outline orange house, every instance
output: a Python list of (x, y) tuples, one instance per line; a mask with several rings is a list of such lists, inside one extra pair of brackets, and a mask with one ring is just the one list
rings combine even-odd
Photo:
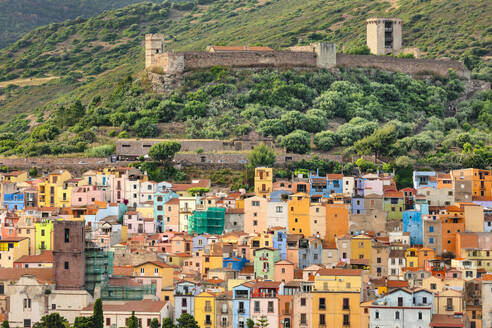
[(326, 204), (326, 232), (324, 240), (328, 243), (332, 244), (336, 243), (336, 237), (339, 237), (349, 233), (349, 210), (347, 204)]
[(477, 169), (471, 168), (467, 168), (469, 169), (455, 170), (451, 171), (451, 175), (454, 179), (459, 180), (467, 180), (472, 181), (472, 198), (480, 200), (492, 200), (492, 171), (488, 170)]
[(452, 178), (450, 174), (448, 173), (437, 173), (437, 189), (452, 189), (453, 187), (452, 182)]
[(286, 260), (280, 260), (274, 264), (274, 281), (280, 282), (279, 281), (286, 283), (291, 281), (294, 280), (294, 273), (295, 265), (293, 262)]
[[(293, 234), (300, 233), (304, 234), (304, 236), (310, 236), (310, 199), (308, 194), (304, 193), (298, 193), (289, 196), (288, 207), (288, 219), (289, 233)], [(246, 220), (245, 225), (246, 227)]]
[(456, 234), (465, 231), (465, 227), (464, 210), (456, 206), (449, 206), (445, 208), (448, 213), (440, 215), (441, 222), (442, 236), (442, 252), (451, 252), (456, 254)]
[(425, 248), (419, 248), (418, 251), (418, 267), (423, 268), (425, 267), (426, 262), (430, 261), (435, 259), (435, 253), (433, 249), (423, 247)]

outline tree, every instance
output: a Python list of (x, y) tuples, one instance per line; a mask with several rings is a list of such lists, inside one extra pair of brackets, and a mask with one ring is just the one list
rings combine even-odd
[(73, 327), (76, 328), (95, 328), (93, 318), (93, 316), (89, 317), (79, 317), (75, 318), (74, 324)]
[(176, 319), (178, 323), (177, 328), (199, 328), (199, 326), (193, 316), (187, 313), (183, 313), (180, 318)]
[[(70, 326), (67, 320), (58, 313), (53, 313), (42, 317), (40, 322), (34, 324), (33, 328), (66, 328), (70, 327)], [(135, 327), (133, 328), (137, 328), (139, 327)]]
[(93, 314), (92, 319), (93, 317), (94, 327), (97, 328), (103, 328), (104, 326), (104, 319), (102, 302), (101, 298), (99, 298), (95, 301), (94, 305)]
[(157, 318), (154, 318), (151, 322), (150, 327), (153, 328), (160, 328), (160, 326), (159, 322)]
[(172, 160), (177, 152), (181, 149), (181, 144), (177, 142), (171, 141), (164, 142), (158, 143), (152, 146), (149, 151), (149, 156), (154, 160), (164, 162), (168, 162)]
[(137, 136), (143, 138), (149, 138), (158, 136), (159, 132), (159, 130), (155, 124), (153, 120), (147, 117), (144, 117), (144, 118), (137, 120), (134, 125), (133, 128)]
[(272, 167), (275, 163), (276, 157), (274, 150), (269, 147), (263, 143), (261, 143), (257, 146), (251, 151), (248, 156), (248, 163), (250, 167), (254, 168), (262, 166), (268, 167)]
[(128, 318), (127, 323), (127, 328), (139, 328), (139, 320), (136, 318), (135, 313), (133, 310), (132, 313), (130, 317)]
[(2, 322), (2, 328), (10, 328), (9, 324), (10, 323), (6, 320)]
[(198, 195), (201, 196), (206, 193), (210, 191), (210, 188), (194, 187), (192, 188), (190, 188), (186, 191), (191, 194), (192, 194), (192, 196)]
[(263, 316), (259, 319), (258, 319), (256, 323), (257, 327), (264, 328), (264, 327), (268, 327), (269, 325), (268, 320), (266, 316)]
[(252, 319), (248, 318), (246, 322), (247, 327), (250, 328), (254, 328), (255, 324), (255, 323)]
[(332, 148), (336, 146), (336, 135), (332, 131), (326, 130), (328, 131), (324, 131), (317, 133), (314, 137), (313, 142), (318, 148), (322, 150), (327, 151), (331, 150)]
[(175, 328), (175, 324), (174, 326), (172, 319), (168, 318), (165, 318), (162, 323), (162, 328)]
[(286, 148), (286, 151), (301, 154), (303, 154), (309, 151), (310, 147), (310, 136), (308, 132), (300, 130), (297, 130), (285, 136), (281, 137), (280, 142), (281, 145)]
[(354, 143), (354, 147), (358, 154), (363, 155), (374, 154), (377, 160), (379, 157), (379, 155), (385, 155), (389, 153), (392, 149), (392, 145), (396, 142), (397, 138), (397, 132), (394, 125), (388, 124), (382, 128), (375, 131), (371, 135), (360, 140)]

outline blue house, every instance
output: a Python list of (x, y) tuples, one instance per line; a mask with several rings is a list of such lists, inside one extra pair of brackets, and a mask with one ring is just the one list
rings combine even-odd
[(287, 259), (287, 234), (285, 230), (276, 230), (274, 231), (273, 242), (273, 247), (274, 249), (278, 249), (280, 252), (281, 259)]
[(329, 195), (333, 193), (343, 193), (343, 174), (327, 174), (327, 194)]
[(352, 207), (352, 214), (364, 214), (364, 199), (363, 197), (355, 196), (352, 198), (351, 205), (352, 203), (351, 209)]
[(233, 288), (233, 328), (240, 328), (246, 327), (246, 322), (249, 317), (250, 319), (250, 301), (252, 289), (245, 284), (237, 286)]
[(298, 246), (298, 265), (299, 269), (303, 269), (308, 267), (314, 264), (321, 264), (322, 248), (322, 243), (320, 239), (313, 237), (306, 239), (300, 239)]
[(328, 187), (328, 181), (326, 177), (319, 176), (318, 172), (316, 173), (309, 173), (310, 195), (311, 197), (315, 195), (319, 195), (320, 197), (318, 198), (329, 198), (330, 196), (329, 190)]
[(195, 253), (202, 250), (207, 246), (208, 242), (208, 240), (206, 236), (204, 235), (198, 235), (193, 237), (192, 238), (192, 249), (193, 253)]
[(403, 222), (403, 232), (409, 232), (410, 236), (410, 245), (423, 245), (423, 217), (421, 211), (415, 210), (404, 211), (402, 216)]
[(436, 172), (432, 171), (414, 171), (413, 174), (413, 185), (415, 189), (418, 189), (424, 187), (431, 187), (435, 189), (437, 189), (437, 177)]
[(14, 193), (6, 194), (4, 196), (4, 206), (10, 210), (23, 210), (24, 208), (24, 194), (19, 192)]
[(177, 283), (175, 288), (174, 295), (174, 320), (176, 324), (176, 319), (180, 317), (184, 313), (194, 315), (194, 299), (201, 291), (200, 286), (193, 282), (187, 281), (182, 281)]
[(164, 218), (166, 217), (166, 208), (165, 204), (171, 199), (175, 198), (179, 198), (179, 195), (167, 188), (171, 184), (166, 184), (160, 183), (157, 188), (158, 191), (153, 195), (154, 203), (154, 215), (156, 223), (156, 230), (160, 232), (165, 231), (165, 222)]
[(240, 257), (236, 256), (233, 252), (233, 255), (229, 257), (224, 257), (223, 260), (223, 268), (228, 268), (238, 272), (242, 270), (245, 265), (250, 262), (244, 257)]
[(364, 179), (361, 177), (355, 177), (354, 180), (354, 197), (359, 197), (363, 198), (364, 196)]

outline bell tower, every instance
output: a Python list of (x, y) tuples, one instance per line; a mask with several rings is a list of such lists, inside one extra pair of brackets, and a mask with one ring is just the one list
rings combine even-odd
[(164, 36), (161, 34), (145, 34), (145, 52), (146, 60), (145, 67), (148, 68), (156, 63), (156, 56), (164, 53)]

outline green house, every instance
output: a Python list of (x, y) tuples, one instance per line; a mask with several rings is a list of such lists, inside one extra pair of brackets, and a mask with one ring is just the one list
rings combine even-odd
[(211, 207), (204, 211), (194, 211), (193, 215), (188, 218), (188, 234), (222, 234), (224, 229), (225, 215), (225, 208)]
[(402, 220), (403, 212), (405, 209), (405, 202), (403, 192), (393, 190), (389, 191), (384, 191), (384, 209), (388, 214), (388, 220)]
[(280, 250), (266, 247), (262, 248), (254, 250), (254, 270), (256, 278), (262, 278), (266, 280), (274, 280), (274, 264), (281, 260)]
[(44, 219), (40, 222), (35, 223), (36, 241), (35, 246), (36, 244), (36, 255), (44, 251), (52, 249), (51, 241), (52, 239), (53, 223), (50, 219)]

